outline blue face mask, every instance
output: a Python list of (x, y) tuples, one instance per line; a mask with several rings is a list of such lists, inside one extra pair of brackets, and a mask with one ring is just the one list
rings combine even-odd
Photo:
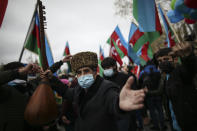
[(89, 88), (94, 82), (95, 81), (92, 74), (89, 74), (81, 76), (78, 78), (77, 77), (79, 85), (83, 88)]
[(15, 80), (8, 82), (8, 85), (12, 86), (19, 85), (26, 85), (26, 81), (25, 80), (15, 79)]
[(105, 70), (104, 71), (104, 75), (108, 77), (110, 77), (114, 74), (113, 69), (107, 69)]

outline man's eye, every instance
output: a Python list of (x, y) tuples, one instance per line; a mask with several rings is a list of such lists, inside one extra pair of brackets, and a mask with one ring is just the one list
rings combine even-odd
[(84, 72), (87, 73), (89, 72), (89, 69), (85, 69)]

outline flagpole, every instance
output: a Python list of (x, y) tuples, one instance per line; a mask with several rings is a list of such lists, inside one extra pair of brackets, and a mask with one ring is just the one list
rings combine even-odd
[[(166, 15), (161, 4), (160, 3), (161, 10), (162, 10), (164, 15), (166, 19), (169, 24), (169, 25), (171, 28), (178, 42), (180, 43), (181, 41), (178, 36), (176, 32), (169, 19)], [(167, 31), (167, 33), (168, 33), (168, 32)]]
[(35, 7), (33, 15), (30, 23), (26, 37), (21, 51), (19, 59), (19, 62), (21, 62), (24, 51), (25, 47), (24, 49), (25, 42), (26, 44), (27, 39), (30, 29), (31, 24), (34, 18), (34, 15), (36, 11), (38, 6), (38, 2), (37, 2)]

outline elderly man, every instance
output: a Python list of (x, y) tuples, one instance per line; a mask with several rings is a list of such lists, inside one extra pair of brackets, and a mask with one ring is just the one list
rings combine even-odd
[[(118, 91), (118, 87), (110, 81), (105, 80), (98, 75), (97, 74), (97, 69), (98, 61), (96, 53), (90, 52), (82, 52), (73, 56), (71, 60), (71, 65), (72, 69), (76, 74), (78, 82), (77, 87), (73, 88), (63, 88), (66, 90), (61, 93), (64, 97), (73, 102), (73, 103), (77, 108), (78, 117), (75, 123), (75, 130), (78, 131), (117, 131), (116, 117), (122, 116), (122, 117), (126, 116), (127, 112), (133, 110), (139, 109), (143, 107), (143, 102), (145, 94), (143, 90), (134, 91), (130, 89), (130, 88), (133, 83), (133, 77), (130, 77), (124, 86), (119, 95)], [(57, 86), (60, 87), (60, 85)]]

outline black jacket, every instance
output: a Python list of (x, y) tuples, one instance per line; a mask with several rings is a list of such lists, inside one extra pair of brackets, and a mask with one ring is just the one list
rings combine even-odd
[(62, 88), (61, 85), (63, 86), (61, 83), (57, 84), (58, 83), (57, 81), (56, 85), (61, 88), (56, 88), (58, 93), (68, 100), (72, 101), (74, 106), (77, 107), (78, 117), (75, 123), (75, 131), (117, 131), (116, 118), (117, 117), (123, 117), (127, 114), (125, 112), (120, 110), (119, 107), (119, 92), (118, 94), (119, 89), (116, 85), (109, 81), (105, 80), (99, 76), (98, 75), (93, 85), (89, 88), (87, 92), (82, 88), (79, 85), (75, 88)]
[[(120, 90), (121, 90), (124, 85), (127, 81), (130, 76), (124, 73), (120, 72), (116, 72), (113, 76), (109, 77), (104, 76), (105, 79), (111, 81), (115, 83), (119, 86)], [(137, 83), (136, 78), (133, 74), (132, 76), (134, 77), (134, 83), (131, 88), (134, 89), (138, 88), (137, 87)]]
[(167, 94), (172, 103), (173, 109), (177, 120), (182, 130), (183, 131), (193, 130), (197, 130), (197, 101), (196, 103), (197, 97), (197, 84), (195, 84), (197, 81), (196, 77), (197, 71), (197, 57), (193, 56), (195, 55), (191, 55), (186, 58), (182, 59), (182, 65), (177, 67), (170, 75), (169, 79), (167, 82), (166, 91), (167, 89)]
[(26, 96), (19, 92), (16, 88), (11, 87), (6, 83), (17, 78), (19, 75), (17, 70), (11, 70), (9, 71), (1, 71), (0, 74), (0, 131), (23, 131), (24, 127), (24, 113), (25, 107), (27, 103), (27, 96)]

